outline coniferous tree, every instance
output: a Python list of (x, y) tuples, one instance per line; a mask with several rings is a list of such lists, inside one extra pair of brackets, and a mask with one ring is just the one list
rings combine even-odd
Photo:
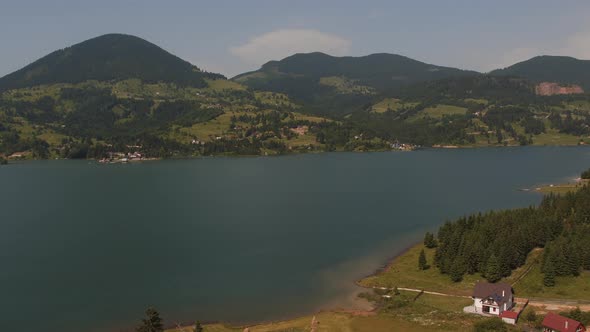
[(488, 281), (493, 283), (498, 281), (502, 278), (502, 274), (500, 262), (496, 255), (492, 254), (488, 260), (485, 273), (485, 276)]
[(437, 245), (437, 243), (435, 239), (433, 234), (429, 232), (428, 231), (425, 235), (424, 240), (424, 245), (428, 248), (435, 248)]
[(145, 313), (147, 317), (142, 320), (142, 325), (136, 328), (136, 332), (163, 332), (163, 327), (162, 320), (159, 315), (158, 311), (153, 308), (148, 308)]
[(195, 328), (194, 332), (203, 332), (204, 330), (204, 329), (201, 324), (200, 321), (197, 321), (195, 324)]
[(418, 266), (420, 270), (425, 270), (429, 268), (426, 258), (424, 250), (422, 249), (419, 256)]
[(464, 263), (462, 259), (458, 258), (453, 262), (451, 266), (450, 273), (450, 277), (453, 282), (459, 282), (462, 280), (465, 273), (466, 268)]
[(545, 265), (544, 268), (543, 284), (548, 287), (552, 287), (555, 286), (555, 268), (554, 264), (552, 260), (548, 260)]

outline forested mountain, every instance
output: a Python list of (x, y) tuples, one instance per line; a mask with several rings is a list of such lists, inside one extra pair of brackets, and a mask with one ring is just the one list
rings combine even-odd
[(195, 66), (171, 54), (159, 47), (138, 37), (120, 34), (108, 34), (85, 41), (67, 48), (56, 51), (19, 70), (4, 77), (0, 78), (0, 91), (46, 84), (63, 83), (78, 83), (90, 80), (106, 81), (136, 78), (148, 82), (167, 82), (196, 87), (202, 87), (206, 86), (204, 78), (222, 78), (221, 75), (211, 74), (202, 72)]
[(537, 82), (553, 82), (565, 84), (576, 84), (582, 86), (585, 91), (590, 91), (590, 60), (580, 60), (572, 57), (562, 56), (538, 56), (528, 60), (515, 64), (506, 68), (492, 71), (489, 75), (504, 76), (513, 76), (525, 78)]
[(23, 158), (101, 158), (135, 152), (148, 157), (162, 157), (219, 154), (270, 154), (287, 152), (287, 146), (282, 140), (292, 139), (289, 146), (291, 151), (314, 149), (305, 143), (315, 142), (315, 136), (303, 130), (297, 136), (289, 129), (320, 122), (322, 118), (304, 116), (296, 113), (297, 107), (284, 95), (265, 92), (255, 93), (236, 83), (227, 80), (221, 75), (203, 72), (193, 65), (138, 37), (110, 33), (52, 53), (27, 66), (0, 79), (0, 157)]
[(312, 112), (326, 114), (344, 114), (370, 101), (373, 95), (389, 95), (398, 91), (402, 87), (413, 83), (440, 79), (442, 78), (475, 75), (479, 73), (428, 64), (399, 55), (382, 53), (359, 57), (335, 57), (322, 53), (316, 52), (305, 54), (296, 54), (279, 61), (271, 61), (262, 66), (260, 70), (239, 75), (232, 79), (256, 90), (263, 90), (284, 93), (299, 101)]
[(203, 72), (193, 65), (140, 38), (111, 33), (53, 53), (16, 72), (0, 78), (0, 158), (101, 158), (118, 153), (139, 152), (152, 157), (224, 154), (263, 155), (315, 151), (369, 151), (413, 148), (417, 146), (447, 146), (570, 145), (590, 143), (590, 95), (584, 94), (539, 95), (537, 81), (510, 75), (490, 75), (431, 65), (397, 55), (375, 54), (363, 57), (335, 57), (320, 53), (300, 54), (265, 64), (259, 71), (243, 74), (229, 81), (220, 75)]

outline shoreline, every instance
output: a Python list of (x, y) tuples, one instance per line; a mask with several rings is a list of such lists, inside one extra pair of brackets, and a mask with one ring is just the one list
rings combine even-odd
[[(299, 319), (314, 317), (325, 313), (344, 314), (348, 314), (354, 316), (370, 316), (377, 315), (377, 311), (379, 307), (363, 299), (365, 301), (369, 304), (370, 309), (364, 310), (345, 308), (321, 309), (301, 314), (287, 315), (283, 318), (278, 319), (264, 320), (252, 322), (251, 324), (235, 322), (235, 326), (232, 322), (216, 321), (206, 321), (200, 322), (206, 324), (217, 324), (226, 326), (230, 328), (239, 329), (253, 328), (264, 325), (273, 325)], [(360, 283), (363, 279), (377, 275), (391, 268), (397, 259), (405, 254), (414, 247), (420, 245), (421, 241), (417, 241), (405, 247), (398, 253), (386, 259), (384, 264), (382, 264), (373, 271), (360, 278), (353, 281), (354, 285), (359, 288), (359, 291), (354, 293), (354, 296), (357, 297), (366, 290), (371, 290), (371, 287), (361, 285)], [(171, 327), (164, 331), (178, 331), (178, 327)], [(194, 325), (188, 324), (186, 325), (180, 325), (181, 328), (189, 328)]]
[[(565, 148), (586, 147), (590, 148), (590, 144), (560, 144), (558, 145), (528, 145), (524, 146), (518, 145), (501, 145), (479, 146), (468, 145), (462, 146), (448, 146), (436, 145), (429, 147), (423, 147), (413, 150), (406, 151), (391, 149), (386, 150), (348, 151), (343, 150), (327, 151), (292, 152), (281, 154), (235, 154), (231, 153), (212, 155), (197, 155), (175, 156), (167, 158), (159, 157), (155, 157), (145, 158), (141, 160), (128, 160), (126, 163), (148, 161), (183, 160), (203, 159), (208, 158), (268, 158), (293, 156), (325, 154), (342, 153), (352, 153), (356, 154), (371, 153), (388, 153), (405, 152), (434, 151), (446, 151), (488, 149), (502, 149), (506, 148), (510, 149), (521, 148)], [(35, 159), (25, 158), (12, 159), (7, 159), (8, 165), (17, 164), (21, 162), (38, 161), (69, 160), (94, 161), (98, 163), (99, 159), (92, 158), (84, 159), (58, 158)], [(118, 164), (125, 163), (117, 161), (112, 164)]]
[(405, 247), (397, 254), (387, 259), (384, 264), (383, 264), (372, 272), (354, 281), (355, 285), (364, 289), (371, 289), (371, 287), (364, 286), (360, 284), (361, 281), (367, 278), (371, 277), (376, 276), (390, 269), (398, 258), (406, 254), (413, 248), (419, 245), (422, 241), (417, 241)]

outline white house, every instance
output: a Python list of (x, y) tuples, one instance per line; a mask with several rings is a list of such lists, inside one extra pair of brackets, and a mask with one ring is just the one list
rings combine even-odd
[(479, 313), (499, 316), (503, 312), (509, 310), (513, 307), (514, 303), (513, 291), (511, 286), (505, 283), (496, 283), (478, 282), (475, 286), (472, 297), (474, 301), (475, 312)]

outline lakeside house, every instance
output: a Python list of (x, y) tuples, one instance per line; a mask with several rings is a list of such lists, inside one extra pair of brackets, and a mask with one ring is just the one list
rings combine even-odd
[(544, 332), (582, 332), (587, 331), (583, 324), (575, 320), (568, 318), (549, 312), (544, 318), (542, 324)]
[[(475, 285), (472, 297), (474, 301), (474, 313), (489, 315), (500, 316), (503, 312), (508, 311), (514, 306), (514, 299), (512, 287), (508, 284), (504, 283), (497, 283), (479, 282)], [(503, 316), (511, 316), (506, 314)], [(505, 317), (509, 319), (511, 317)]]

